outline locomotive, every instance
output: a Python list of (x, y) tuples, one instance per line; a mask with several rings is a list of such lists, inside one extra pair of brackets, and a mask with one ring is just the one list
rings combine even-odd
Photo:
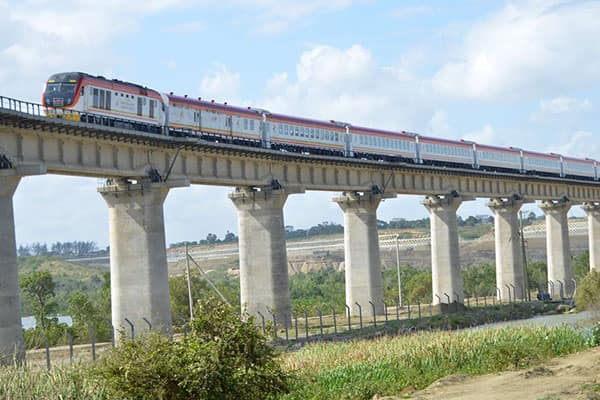
[(49, 116), (152, 133), (157, 135), (197, 137), (206, 140), (291, 152), (339, 156), (344, 157), (473, 169), (598, 181), (600, 169), (597, 161), (588, 158), (582, 159), (530, 151), (517, 148), (486, 145), (464, 140), (456, 141), (431, 137), (404, 131), (391, 131), (358, 126), (346, 122), (309, 119), (274, 113), (262, 109), (249, 107), (245, 108), (198, 99), (161, 93), (141, 85), (79, 72), (53, 74), (47, 81), (41, 100)]

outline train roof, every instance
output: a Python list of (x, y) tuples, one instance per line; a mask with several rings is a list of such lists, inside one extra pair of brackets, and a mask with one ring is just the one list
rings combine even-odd
[(296, 117), (283, 114), (275, 113), (270, 113), (268, 117), (282, 121), (287, 121), (292, 123), (305, 124), (309, 124), (321, 126), (325, 127), (328, 129), (343, 129), (343, 127), (336, 125), (334, 120), (329, 121), (321, 120), (306, 118)]
[(502, 151), (512, 153), (520, 153), (521, 150), (517, 148), (511, 147), (507, 147), (495, 145), (491, 145), (476, 143), (478, 151), (480, 148), (487, 149), (491, 149), (495, 151)]
[(250, 115), (254, 117), (260, 116), (259, 112), (250, 108), (246, 108), (224, 104), (217, 103), (213, 101), (209, 101), (182, 96), (170, 94), (166, 96), (172, 101), (193, 105), (217, 109), (226, 111), (233, 112)]
[(415, 135), (404, 131), (394, 131), (379, 129), (351, 125), (351, 132), (354, 131), (377, 134), (379, 135), (394, 136), (399, 136), (405, 138), (409, 138), (414, 140)]
[(436, 142), (453, 145), (457, 145), (463, 147), (471, 147), (471, 144), (455, 140), (439, 138), (437, 138), (426, 136), (419, 135), (420, 141), (425, 140), (431, 142)]
[(153, 93), (159, 94), (159, 92), (155, 90), (142, 85), (130, 82), (120, 80), (116, 79), (109, 79), (101, 75), (97, 76), (81, 72), (64, 72), (51, 75), (47, 82), (55, 81), (56, 82), (69, 82), (73, 80), (77, 80), (77, 81), (81, 78), (88, 78), (92, 79), (101, 80), (110, 83), (123, 85), (137, 88), (141, 90), (155, 92)]

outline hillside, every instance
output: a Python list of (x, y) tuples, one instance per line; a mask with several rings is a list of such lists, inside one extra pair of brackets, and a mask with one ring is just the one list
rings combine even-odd
[[(96, 292), (104, 283), (104, 275), (108, 273), (108, 269), (81, 265), (69, 262), (57, 257), (47, 256), (18, 257), (18, 268), (20, 277), (36, 271), (50, 271), (56, 284), (56, 300), (58, 304), (59, 313), (66, 311), (67, 301), (70, 295), (76, 291), (91, 292)], [(26, 316), (31, 315), (31, 311), (22, 301), (22, 315)]]

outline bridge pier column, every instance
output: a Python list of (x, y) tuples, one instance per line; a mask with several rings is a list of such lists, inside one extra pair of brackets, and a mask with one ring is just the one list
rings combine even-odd
[(367, 193), (363, 194), (355, 193), (345, 193), (341, 196), (333, 199), (340, 207), (344, 213), (345, 281), (346, 303), (350, 308), (352, 315), (359, 315), (359, 309), (356, 303), (361, 305), (363, 316), (372, 316), (374, 310), (376, 315), (384, 314), (382, 275), (378, 234), (377, 229), (377, 209), (383, 197), (379, 194)]
[(589, 242), (590, 266), (590, 270), (594, 270), (600, 273), (600, 202), (587, 202), (582, 207), (587, 214), (588, 218)]
[[(18, 279), (13, 202), (12, 198), (20, 180), (20, 176), (12, 175), (5, 176), (0, 175), (0, 365), (10, 365), (14, 360), (21, 361), (24, 357), (23, 338), (20, 309), (20, 300)], [(3, 172), (11, 170), (0, 170), (0, 174)]]
[(166, 334), (171, 334), (171, 321), (164, 223), (163, 204), (170, 189), (175, 187), (188, 186), (190, 182), (173, 180), (168, 183), (154, 183), (143, 181), (134, 184), (122, 181), (97, 189), (109, 207), (111, 297), (112, 321), (118, 337), (120, 329), (125, 329), (126, 335), (130, 335), (130, 328), (126, 319), (133, 323), (135, 335), (148, 330), (149, 326), (144, 318), (150, 322), (153, 330), (160, 330)]
[[(571, 202), (567, 199), (562, 199), (557, 201), (544, 201), (540, 206), (546, 217), (547, 249), (548, 280), (553, 282), (555, 295), (563, 297), (571, 294), (574, 288), (572, 281), (573, 275), (570, 249), (570, 245), (567, 214), (571, 207)], [(561, 287), (560, 282), (562, 283), (562, 292), (560, 291)]]
[(450, 194), (442, 196), (428, 196), (422, 203), (428, 210), (430, 214), (431, 230), (432, 279), (433, 304), (448, 304), (448, 296), (451, 303), (456, 302), (460, 303), (464, 302), (463, 286), (461, 272), (459, 250), (459, 242), (457, 226), (457, 217), (456, 213), (462, 202), (468, 200), (456, 194)]
[(258, 318), (260, 313), (268, 320), (272, 318), (271, 312), (275, 314), (277, 321), (291, 320), (291, 307), (289, 291), (288, 270), (283, 208), (290, 191), (278, 188), (263, 188), (259, 191), (251, 188), (238, 189), (229, 196), (237, 210), (239, 233), (240, 279), (240, 299), (242, 307), (242, 311)]
[[(496, 270), (496, 286), (501, 290), (501, 300), (507, 301), (510, 299), (527, 299), (527, 286), (524, 271), (523, 259), (519, 231), (519, 226), (518, 213), (524, 203), (523, 199), (516, 196), (507, 199), (499, 198), (492, 199), (487, 206), (494, 212), (495, 218), (495, 248)], [(508, 292), (511, 284), (515, 289)]]

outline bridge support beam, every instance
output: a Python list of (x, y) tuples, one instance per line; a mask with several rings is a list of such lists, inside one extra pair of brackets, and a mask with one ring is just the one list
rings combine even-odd
[(350, 308), (352, 315), (359, 315), (359, 308), (356, 303), (360, 304), (363, 316), (373, 316), (373, 311), (377, 316), (384, 313), (382, 276), (379, 243), (377, 228), (377, 209), (383, 198), (381, 194), (349, 192), (333, 199), (340, 207), (344, 213), (345, 281), (346, 303)]
[[(18, 281), (15, 230), (13, 207), (13, 202), (12, 198), (20, 180), (19, 176), (0, 176), (0, 305), (0, 365), (6, 365), (12, 363), (15, 359), (21, 361), (24, 356), (23, 339), (20, 309), (20, 301)], [(0, 170), (1, 173), (8, 170)]]
[(456, 213), (462, 202), (471, 199), (464, 198), (455, 193), (442, 196), (428, 196), (422, 203), (428, 210), (430, 214), (431, 230), (432, 280), (433, 304), (463, 303), (464, 299), (459, 252), (459, 242), (457, 226), (457, 217)]
[(587, 214), (588, 218), (589, 242), (590, 266), (590, 270), (594, 270), (600, 273), (600, 202), (587, 202), (582, 207)]
[(189, 182), (185, 180), (174, 180), (167, 183), (152, 183), (144, 180), (134, 184), (122, 180), (98, 189), (109, 209), (112, 322), (118, 336), (122, 328), (128, 337), (131, 333), (128, 320), (133, 324), (135, 335), (150, 329), (159, 330), (166, 334), (171, 334), (171, 319), (163, 208), (163, 204), (170, 189), (176, 187), (188, 186)]
[[(518, 213), (524, 203), (523, 199), (517, 196), (506, 199), (502, 198), (492, 199), (487, 206), (494, 212), (495, 220), (495, 248), (496, 270), (496, 285), (501, 291), (501, 300), (507, 301), (511, 300), (527, 298), (527, 282), (524, 268), (522, 251), (519, 232), (519, 226)], [(508, 288), (514, 286), (513, 291)]]
[(18, 282), (18, 278), (13, 201), (13, 196), (22, 177), (28, 175), (37, 175), (45, 173), (45, 167), (39, 164), (26, 165), (8, 169), (0, 169), (0, 365), (5, 365), (23, 362), (25, 354), (23, 343), (23, 338), (20, 308), (20, 294)]
[(548, 280), (554, 284), (549, 284), (549, 292), (554, 286), (554, 295), (564, 297), (572, 294), (574, 287), (572, 281), (573, 275), (571, 257), (567, 214), (573, 204), (567, 199), (563, 199), (556, 201), (544, 201), (540, 206), (546, 217), (547, 249)]
[(286, 246), (283, 207), (291, 191), (278, 188), (267, 187), (260, 190), (249, 188), (239, 188), (229, 196), (237, 210), (239, 234), (240, 276), (240, 292), (242, 311), (259, 318), (260, 313), (269, 321), (274, 313), (277, 323), (291, 320), (291, 308), (289, 290), (287, 254)]

